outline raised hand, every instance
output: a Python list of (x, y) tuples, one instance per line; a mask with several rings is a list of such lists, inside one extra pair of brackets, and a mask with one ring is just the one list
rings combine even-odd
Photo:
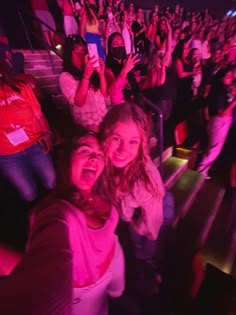
[(95, 57), (89, 58), (89, 57), (87, 54), (84, 59), (84, 72), (83, 76), (89, 80), (92, 75), (95, 69), (94, 65), (96, 64), (97, 60)]
[(100, 76), (104, 75), (105, 71), (105, 66), (104, 62), (100, 57), (98, 61), (99, 61), (99, 67), (96, 67), (95, 69)]
[(128, 74), (135, 66), (140, 60), (139, 56), (137, 55), (139, 54), (130, 54), (124, 63), (123, 70), (126, 73), (124, 74)]

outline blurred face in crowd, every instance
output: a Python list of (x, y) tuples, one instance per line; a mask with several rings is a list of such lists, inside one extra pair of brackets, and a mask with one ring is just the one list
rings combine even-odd
[(186, 59), (188, 55), (189, 51), (189, 47), (188, 43), (184, 43), (183, 47), (182, 56), (183, 59)]
[(215, 64), (220, 63), (222, 58), (222, 55), (221, 50), (217, 49), (219, 50), (216, 50), (216, 51), (212, 53), (212, 59)]
[(167, 27), (166, 22), (163, 18), (160, 23), (160, 26), (159, 27), (162, 32), (166, 32), (167, 31)]
[(95, 184), (98, 178), (101, 174), (104, 168), (105, 163), (104, 162), (104, 157), (103, 152), (95, 136), (87, 135), (81, 138), (77, 149), (73, 152), (71, 160), (71, 176), (72, 182), (80, 191), (85, 192), (91, 192), (93, 187)]
[(122, 60), (126, 57), (126, 53), (124, 41), (122, 36), (120, 35), (115, 35), (111, 43), (111, 45), (110, 52), (113, 57), (118, 60)]
[(106, 9), (108, 15), (112, 15), (112, 8), (109, 4), (107, 7), (107, 11)]
[(227, 86), (230, 86), (232, 84), (233, 80), (233, 74), (232, 70), (230, 71), (228, 71), (224, 76), (222, 79), (223, 84)]
[(79, 70), (82, 70), (83, 68), (84, 63), (84, 59), (87, 53), (87, 50), (85, 46), (79, 45), (76, 44), (72, 52), (72, 62), (75, 67)]
[(173, 38), (177, 40), (179, 37), (180, 33), (180, 29), (178, 28), (174, 30), (173, 34)]
[(185, 32), (180, 32), (179, 36), (179, 40), (184, 40), (186, 36), (185, 37)]
[(124, 2), (120, 2), (119, 7), (120, 10), (123, 11), (125, 10), (125, 7)]
[(112, 47), (117, 47), (121, 46), (125, 47), (123, 38), (121, 37), (123, 36), (116, 35), (113, 39), (113, 40), (111, 44)]
[(95, 6), (96, 2), (95, 0), (94, 0), (88, 0), (89, 4), (94, 4)]
[(158, 16), (156, 12), (153, 12), (151, 19), (151, 23), (156, 24), (158, 20)]
[(130, 3), (129, 7), (129, 11), (134, 12), (134, 3)]
[(157, 4), (154, 6), (154, 10), (157, 14), (159, 10), (159, 6)]
[(194, 21), (196, 20), (192, 21), (191, 26), (191, 30), (192, 32), (196, 32), (198, 26), (196, 22)]
[(143, 11), (140, 7), (137, 12), (137, 17), (138, 19), (142, 19), (143, 17)]

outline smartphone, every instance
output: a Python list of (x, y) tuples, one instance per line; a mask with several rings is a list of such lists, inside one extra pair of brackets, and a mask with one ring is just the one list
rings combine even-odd
[(97, 60), (94, 64), (95, 69), (97, 67), (99, 67), (99, 61), (98, 61), (99, 59), (97, 45), (94, 43), (90, 43), (87, 45), (88, 49), (88, 53), (90, 58), (95, 57), (96, 61)]

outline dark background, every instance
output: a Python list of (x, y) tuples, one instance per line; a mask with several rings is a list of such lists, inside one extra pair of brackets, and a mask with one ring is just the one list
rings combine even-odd
[[(0, 24), (4, 28), (7, 35), (13, 48), (28, 48), (27, 42), (23, 27), (18, 16), (17, 11), (20, 10), (24, 13), (31, 10), (30, 7), (30, 0), (0, 0)], [(183, 5), (185, 9), (196, 10), (202, 11), (206, 8), (209, 8), (210, 12), (216, 16), (221, 17), (230, 9), (236, 9), (236, 0), (178, 0), (180, 1), (172, 0), (157, 0), (159, 1), (151, 0), (135, 0), (131, 2), (134, 2), (138, 8), (138, 6), (148, 9), (153, 8), (154, 4), (158, 3), (161, 8), (167, 5), (174, 7), (176, 3)], [(55, 0), (49, 0), (49, 6), (54, 17), (57, 22), (59, 31), (62, 27), (62, 19), (60, 10), (57, 5)], [(35, 25), (30, 17), (25, 16), (24, 18), (26, 22), (27, 27), (31, 30), (37, 29), (37, 26)], [(31, 38), (36, 45), (37, 41), (32, 35)]]

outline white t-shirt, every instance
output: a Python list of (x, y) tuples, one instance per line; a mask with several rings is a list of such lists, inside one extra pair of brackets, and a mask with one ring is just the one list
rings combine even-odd
[(77, 106), (74, 99), (80, 82), (73, 77), (70, 73), (66, 72), (62, 72), (59, 78), (59, 82), (61, 90), (64, 96), (70, 105), (71, 107), (71, 112), (74, 120), (76, 124), (79, 124), (88, 129), (92, 126), (98, 127), (101, 122), (107, 111), (105, 100), (103, 96), (99, 90), (95, 91), (89, 88), (86, 100), (83, 106)]

